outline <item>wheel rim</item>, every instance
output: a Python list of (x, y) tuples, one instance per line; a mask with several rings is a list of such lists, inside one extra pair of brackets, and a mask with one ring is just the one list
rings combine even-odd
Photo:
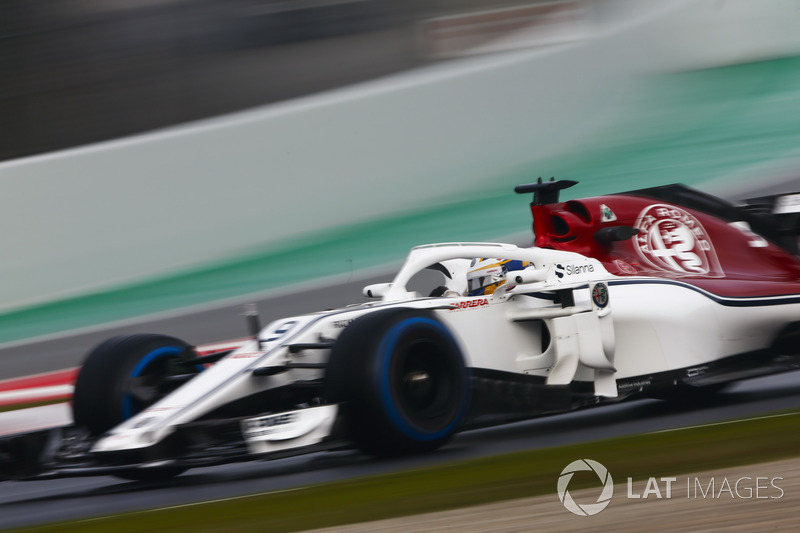
[[(401, 377), (397, 386), (397, 397), (403, 411), (420, 426), (436, 425), (436, 420), (446, 415), (447, 407), (455, 385), (453, 377), (449, 374), (440, 354), (442, 348), (435, 343), (424, 341), (418, 341), (411, 344), (405, 353), (400, 356), (402, 364)], [(422, 423), (428, 420), (428, 424)]]
[(467, 399), (466, 373), (460, 358), (460, 351), (448, 330), (439, 322), (428, 318), (414, 317), (395, 324), (387, 333), (381, 343), (378, 371), (382, 404), (393, 425), (404, 434), (414, 440), (422, 442), (445, 438), (454, 431), (466, 407)]

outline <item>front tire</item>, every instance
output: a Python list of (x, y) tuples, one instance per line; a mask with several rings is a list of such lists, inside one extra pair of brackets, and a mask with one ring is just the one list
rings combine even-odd
[(341, 403), (346, 429), (359, 449), (374, 455), (394, 455), (432, 450), (442, 446), (457, 430), (467, 411), (470, 395), (469, 381), (460, 347), (451, 332), (430, 312), (405, 309), (393, 309), (372, 313), (356, 320), (345, 329), (332, 349), (326, 381), (326, 398), (333, 403)]
[[(119, 335), (106, 340), (90, 352), (80, 369), (75, 385), (72, 404), (73, 418), (76, 425), (87, 429), (92, 436), (99, 436), (153, 404), (177, 388), (183, 380), (173, 380), (177, 376), (198, 373), (201, 369), (184, 363), (194, 355), (191, 346), (177, 338), (156, 334)], [(171, 478), (183, 472), (186, 468), (172, 467), (144, 469), (133, 469), (117, 472), (117, 476), (125, 479), (150, 480)]]

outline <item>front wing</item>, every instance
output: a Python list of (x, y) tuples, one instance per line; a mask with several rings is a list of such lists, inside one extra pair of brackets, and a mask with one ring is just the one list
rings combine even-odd
[(342, 438), (338, 423), (339, 409), (337, 405), (322, 405), (298, 410), (247, 417), (224, 419), (204, 420), (178, 426), (170, 437), (150, 448), (135, 450), (125, 450), (121, 441), (117, 450), (107, 448), (102, 451), (93, 450), (96, 440), (75, 426), (58, 427), (12, 435), (0, 439), (0, 480), (25, 480), (107, 475), (138, 470), (172, 468), (191, 468), (262, 459), (274, 459), (326, 450), (348, 448), (348, 442)]

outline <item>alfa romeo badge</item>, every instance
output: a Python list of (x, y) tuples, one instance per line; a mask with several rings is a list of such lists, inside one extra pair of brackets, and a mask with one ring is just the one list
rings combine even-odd
[(597, 283), (592, 290), (592, 299), (595, 305), (599, 308), (604, 308), (608, 305), (609, 301), (609, 296), (607, 286), (603, 283)]

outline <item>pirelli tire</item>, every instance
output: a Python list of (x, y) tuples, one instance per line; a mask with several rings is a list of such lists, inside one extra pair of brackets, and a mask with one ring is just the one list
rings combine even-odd
[(331, 351), (325, 386), (325, 395), (329, 402), (341, 404), (345, 429), (358, 448), (367, 453), (380, 456), (405, 454), (433, 450), (445, 444), (459, 428), (466, 414), (470, 399), (469, 377), (459, 343), (446, 326), (429, 311), (406, 309), (391, 309), (371, 313), (355, 320), (340, 335)]
[[(89, 353), (80, 369), (75, 385), (72, 404), (73, 418), (76, 425), (86, 429), (92, 436), (99, 436), (157, 401), (173, 390), (186, 379), (187, 374), (198, 373), (202, 369), (185, 363), (194, 353), (190, 345), (179, 339), (161, 334), (137, 334), (116, 336), (101, 343)], [(183, 472), (186, 468), (164, 467), (157, 468), (121, 470), (116, 475), (124, 479), (143, 480), (153, 480), (173, 477)], [(180, 374), (182, 379), (174, 380)]]

